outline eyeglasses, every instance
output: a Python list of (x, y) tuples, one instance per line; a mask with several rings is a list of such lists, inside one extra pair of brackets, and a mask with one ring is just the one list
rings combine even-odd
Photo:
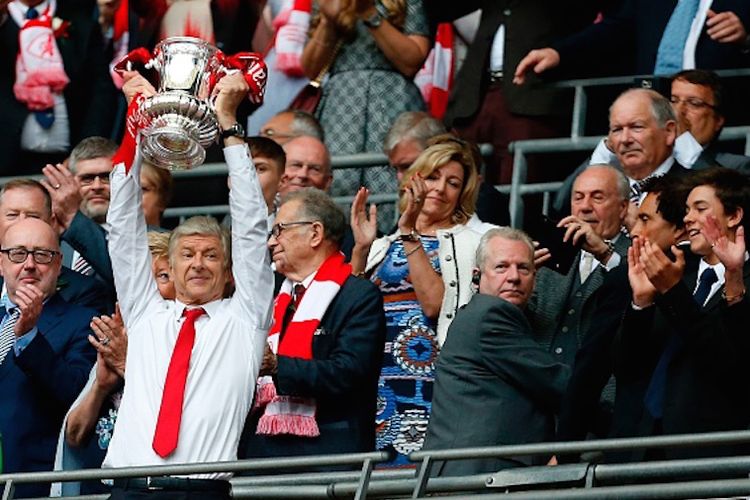
[(708, 103), (698, 98), (681, 98), (674, 96), (670, 96), (670, 102), (675, 105), (683, 103), (689, 108), (693, 110), (698, 110), (704, 108), (716, 109), (716, 106)]
[(32, 250), (21, 247), (15, 247), (17, 248), (4, 249), (0, 250), (1, 253), (5, 253), (10, 261), (14, 263), (24, 263), (26, 260), (29, 254), (31, 254), (35, 263), (38, 264), (50, 264), (56, 256), (61, 254), (61, 252), (47, 249), (38, 249)]
[(95, 179), (99, 179), (102, 184), (109, 184), (110, 180), (109, 173), (101, 172), (103, 173), (86, 174), (82, 174), (77, 176), (78, 179), (81, 185), (90, 185), (94, 183)]
[(273, 226), (272, 227), (269, 237), (272, 236), (278, 239), (282, 232), (287, 229), (294, 226), (305, 225), (311, 225), (315, 223), (315, 221), (295, 221), (297, 222), (282, 223), (278, 223)]

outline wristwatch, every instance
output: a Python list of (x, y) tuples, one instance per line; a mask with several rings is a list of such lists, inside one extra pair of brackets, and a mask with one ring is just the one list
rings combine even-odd
[(417, 233), (415, 229), (412, 229), (409, 233), (405, 234), (401, 234), (399, 235), (399, 239), (403, 242), (418, 242), (420, 241), (420, 237), (418, 233)]
[(244, 139), (245, 133), (244, 127), (238, 122), (226, 129), (222, 130), (220, 135), (223, 140), (229, 137), (236, 137)]
[(385, 10), (381, 3), (376, 1), (374, 5), (375, 11), (372, 15), (362, 20), (366, 27), (374, 29), (378, 27), (382, 24), (382, 21), (386, 18), (388, 13), (383, 11)]

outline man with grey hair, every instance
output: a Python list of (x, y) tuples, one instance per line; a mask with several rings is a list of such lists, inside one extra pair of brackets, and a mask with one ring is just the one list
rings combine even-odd
[[(542, 442), (550, 439), (554, 432), (554, 415), (566, 386), (570, 370), (533, 340), (532, 329), (524, 314), (525, 306), (531, 295), (535, 280), (534, 247), (529, 237), (520, 230), (504, 227), (491, 229), (484, 234), (478, 246), (474, 281), (479, 293), (460, 309), (450, 327), (437, 362), (431, 414), (423, 450), (520, 444)], [(539, 463), (536, 459), (492, 458), (436, 462), (433, 466), (432, 475), (445, 476), (474, 474)]]
[(320, 141), (324, 141), (324, 132), (318, 120), (312, 115), (306, 112), (298, 110), (286, 110), (278, 113), (272, 117), (262, 126), (258, 135), (269, 138), (273, 140), (282, 146), (291, 140), (298, 137), (307, 136), (314, 137)]
[(106, 138), (94, 136), (85, 139), (75, 146), (66, 164), (46, 165), (43, 169), (45, 178), (42, 182), (48, 191), (52, 200), (53, 212), (61, 230), (63, 264), (84, 275), (96, 277), (114, 292), (114, 284), (110, 260), (107, 249), (107, 231), (105, 222), (110, 200), (109, 174), (112, 170), (112, 159), (117, 149), (117, 144)]
[(386, 135), (383, 146), (383, 151), (388, 157), (389, 165), (396, 169), (396, 177), (400, 183), (404, 173), (427, 146), (430, 139), (447, 131), (444, 125), (441, 121), (422, 111), (409, 111), (401, 114), (395, 121)]
[[(666, 175), (673, 176), (685, 175), (689, 170), (674, 159), (674, 148), (677, 135), (677, 122), (673, 108), (669, 100), (657, 92), (649, 89), (637, 88), (627, 90), (620, 94), (609, 109), (609, 133), (592, 155), (590, 164), (607, 163), (613, 154), (616, 158), (617, 162), (627, 177), (631, 187), (634, 205), (631, 211), (633, 217), (637, 209), (637, 205), (646, 196), (641, 187), (647, 178)], [(553, 209), (560, 214), (567, 210), (572, 180), (587, 166), (582, 165), (567, 179), (557, 194)], [(634, 221), (628, 219), (627, 223), (630, 227)]]
[[(103, 467), (119, 467), (235, 460), (241, 430), (253, 399), (254, 390), (266, 340), (273, 284), (266, 246), (267, 208), (249, 150), (243, 137), (225, 134), (223, 151), (232, 181), (229, 202), (233, 222), (231, 241), (216, 220), (201, 217), (188, 220), (173, 232), (170, 243), (170, 266), (175, 286), (176, 300), (162, 299), (153, 276), (143, 213), (140, 181), (141, 157), (136, 151), (136, 138), (128, 135), (117, 156), (121, 158), (112, 174), (112, 202), (108, 215), (110, 227), (110, 253), (114, 266), (121, 315), (128, 332), (128, 353), (125, 375), (127, 380), (115, 428)], [(229, 473), (210, 473), (188, 477), (142, 478), (114, 481), (113, 498), (126, 499), (148, 497), (230, 499)], [(219, 127), (226, 132), (236, 127), (238, 106), (246, 98), (249, 87), (241, 72), (223, 77), (216, 85), (216, 111)], [(130, 101), (137, 92), (152, 96), (156, 91), (142, 76), (135, 76), (122, 87)], [(225, 298), (229, 284), (234, 286), (233, 296)]]
[(340, 248), (346, 226), (345, 216), (326, 193), (313, 188), (306, 188), (287, 195), (278, 211), (268, 244), (276, 270), (285, 277), (275, 301), (274, 324), (270, 332), (257, 392), (256, 408), (246, 424), (240, 454), (246, 458), (374, 451), (377, 390), (385, 339), (385, 320), (382, 297), (376, 285), (351, 274), (351, 266), (345, 263)]
[[(571, 204), (571, 214), (558, 222), (559, 232), (547, 238), (550, 243), (552, 255), (567, 251), (575, 252), (569, 267), (556, 269), (546, 267), (539, 270), (535, 289), (529, 304), (530, 319), (536, 339), (553, 353), (556, 358), (570, 367), (589, 327), (598, 303), (598, 292), (608, 272), (625, 262), (630, 239), (620, 231), (629, 208), (630, 189), (628, 181), (620, 170), (608, 165), (593, 165), (579, 174), (574, 183)], [(560, 241), (549, 240), (553, 237)]]

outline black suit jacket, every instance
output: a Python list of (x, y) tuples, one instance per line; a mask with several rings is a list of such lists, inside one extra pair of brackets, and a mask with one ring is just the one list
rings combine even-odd
[(320, 430), (320, 437), (308, 438), (292, 436), (260, 436), (255, 433), (259, 414), (251, 414), (246, 424), (239, 455), (243, 457), (271, 457), (372, 451), (375, 446), (375, 418), (378, 380), (382, 361), (385, 338), (385, 320), (382, 297), (377, 287), (368, 281), (351, 276), (345, 281), (338, 294), (330, 304), (320, 324), (320, 333), (315, 335), (313, 341), (313, 359), (309, 360), (279, 356), (275, 385), (280, 394), (315, 398), (317, 405), (316, 419)]
[[(657, 50), (665, 28), (676, 5), (677, 0), (622, 0), (619, 8), (604, 17), (600, 23), (592, 25), (582, 31), (555, 43), (553, 47), (560, 53), (561, 67), (568, 71), (586, 71), (586, 67), (595, 66), (598, 61), (610, 61), (614, 56), (623, 61), (618, 74), (652, 74), (655, 66)], [(739, 45), (714, 42), (703, 29), (699, 38), (695, 52), (696, 67), (706, 69), (719, 69), (745, 67), (750, 63), (750, 55), (744, 53)], [(717, 13), (727, 11), (734, 12), (742, 21), (747, 31), (750, 26), (750, 3), (745, 0), (714, 0), (710, 8)], [(628, 61), (626, 54), (635, 54), (635, 61)]]
[[(489, 82), (487, 73), (490, 50), (496, 31), (502, 23), (505, 27), (505, 43), (503, 66), (506, 75), (511, 75), (522, 58), (532, 49), (548, 46), (556, 39), (574, 33), (593, 21), (596, 9), (591, 6), (597, 2), (578, 0), (562, 2), (551, 0), (466, 0), (461, 2), (447, 1), (431, 1), (424, 4), (433, 22), (451, 21), (478, 9), (482, 9), (482, 16), (474, 39), (468, 49), (467, 55), (455, 79), (444, 121), (450, 126), (457, 119), (471, 117), (477, 112)], [(560, 105), (565, 95), (563, 90), (545, 87), (540, 79), (532, 75), (525, 86), (513, 85), (510, 77), (503, 79), (503, 93), (512, 113), (535, 116), (557, 114), (564, 115), (569, 107)]]
[[(56, 445), (64, 415), (85, 384), (96, 356), (94, 348), (89, 344), (87, 337), (91, 332), (89, 324), (96, 311), (67, 303), (56, 293), (45, 304), (37, 324), (39, 331), (30, 344), (16, 357), (12, 349), (0, 366), (0, 429), (3, 439), (4, 472), (52, 471)], [(16, 485), (16, 497), (48, 496), (50, 486), (43, 484)]]
[[(747, 301), (728, 307), (717, 291), (702, 308), (691, 297), (697, 280), (698, 259), (689, 259), (683, 281), (656, 299), (656, 306), (639, 311), (627, 308), (615, 342), (615, 374), (617, 378), (617, 396), (613, 426), (613, 437), (648, 436), (660, 432), (667, 434), (693, 433), (747, 429), (750, 420), (750, 402), (744, 395), (748, 393), (746, 363), (749, 344), (747, 337)], [(659, 428), (644, 406), (643, 398), (658, 360), (670, 335), (678, 335), (682, 342), (667, 368), (663, 416)], [(665, 449), (664, 454), (669, 459), (746, 453), (741, 445), (692, 449)], [(643, 451), (629, 456), (617, 454), (614, 459), (642, 459)], [(745, 286), (750, 288), (750, 265), (746, 264), (744, 275)]]
[[(431, 414), (423, 449), (427, 450), (479, 446), (491, 446), (542, 442), (552, 437), (554, 428), (554, 414), (559, 404), (570, 370), (533, 340), (530, 324), (519, 307), (499, 298), (488, 295), (478, 294), (460, 309), (451, 325), (437, 362)], [(478, 459), (435, 463), (433, 470), (436, 475), (461, 475), (492, 471), (529, 462), (528, 456), (519, 461), (504, 459)]]
[[(70, 80), (64, 91), (70, 123), (70, 144), (72, 149), (82, 138), (94, 135), (109, 137), (115, 115), (117, 93), (108, 72), (108, 62), (105, 58), (104, 44), (95, 13), (95, 2), (59, 1), (55, 17), (71, 22), (67, 38), (58, 38), (57, 43), (62, 57), (65, 70)], [(0, 27), (0, 108), (3, 112), (3, 132), (0, 136), (0, 171), (8, 173), (15, 167), (20, 153), (20, 139), (24, 124), (29, 111), (24, 104), (16, 100), (13, 92), (19, 28), (10, 17)]]

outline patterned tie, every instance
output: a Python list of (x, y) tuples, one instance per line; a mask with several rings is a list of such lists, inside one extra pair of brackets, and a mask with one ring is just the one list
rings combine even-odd
[[(667, 369), (672, 358), (681, 344), (681, 340), (677, 335), (673, 334), (668, 338), (664, 349), (652, 375), (652, 377), (644, 397), (644, 403), (650, 414), (655, 418), (661, 418), (663, 415), (663, 408)], [(697, 304), (702, 307), (706, 300), (713, 284), (718, 280), (716, 273), (713, 268), (709, 267), (704, 270), (700, 277), (698, 286), (693, 296)]]
[(658, 48), (654, 73), (657, 75), (670, 75), (683, 69), (683, 54), (692, 23), (698, 10), (700, 0), (679, 0), (674, 10), (664, 31)]
[[(54, 122), (54, 108), (50, 108), (50, 109), (38, 111), (34, 111), (34, 115), (35, 119), (40, 126), (45, 129), (50, 129)], [(35, 19), (39, 17), (39, 13), (37, 9), (31, 6), (26, 13), (26, 19), (31, 20)]]
[(195, 339), (195, 321), (206, 312), (203, 308), (184, 310), (185, 319), (178, 335), (167, 372), (160, 409), (156, 425), (152, 446), (153, 450), (162, 458), (166, 458), (176, 449), (181, 421), (185, 388), (190, 362), (191, 354)]
[(9, 316), (0, 331), (0, 365), (3, 362), (13, 345), (16, 337), (14, 331), (14, 327), (20, 315), (20, 312), (18, 308), (11, 309), (11, 311)]
[(88, 276), (94, 275), (94, 270), (92, 266), (79, 254), (74, 263), (72, 270), (81, 274)]
[(299, 305), (304, 295), (306, 290), (305, 286), (299, 283), (294, 286), (293, 299), (290, 303), (285, 312), (282, 322), (282, 329), (280, 334), (280, 338), (283, 338), (286, 328), (291, 320)]
[(591, 274), (594, 268), (594, 255), (588, 252), (584, 252), (582, 255), (582, 264), (580, 268), (580, 276), (581, 284), (583, 284)]

